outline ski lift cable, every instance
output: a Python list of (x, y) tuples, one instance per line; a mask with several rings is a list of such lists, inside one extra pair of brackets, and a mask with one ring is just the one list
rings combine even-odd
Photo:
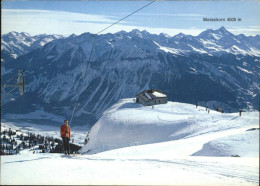
[(93, 36), (94, 38), (94, 39), (91, 50), (89, 58), (87, 67), (84, 75), (84, 79), (86, 78), (86, 74), (89, 66), (90, 61), (93, 51), (94, 45), (95, 47), (96, 36), (104, 31), (118, 23), (134, 14), (148, 6), (155, 2), (157, 0), (153, 0), (153, 1), (147, 4), (140, 8), (128, 15), (122, 18), (114, 23), (110, 25), (98, 32)]
[(70, 121), (70, 126), (74, 115), (74, 114), (77, 104), (77, 102), (74, 107)]
[[(140, 11), (141, 10), (155, 2), (157, 0), (154, 0), (152, 1), (138, 9), (126, 16), (117, 21), (110, 25), (98, 32), (93, 36), (94, 38), (94, 39), (90, 53), (86, 70), (84, 74), (83, 81), (85, 81), (87, 73), (90, 63), (91, 58), (95, 44), (96, 40), (96, 36), (106, 30), (120, 22), (125, 19)], [(73, 109), (73, 110), (70, 121), (70, 125), (72, 124), (72, 120), (77, 106), (78, 100), (77, 98), (77, 100)]]
[(4, 83), (2, 84), (7, 84), (8, 83), (14, 79), (15, 79), (16, 76), (14, 76), (8, 80)]
[(6, 95), (10, 93), (18, 87), (14, 87), (11, 91), (7, 92)]
[(86, 70), (84, 74), (84, 78), (83, 78), (85, 81), (86, 77), (87, 71), (89, 67), (90, 62), (93, 51), (96, 39), (96, 36), (94, 36), (94, 40), (93, 43), (90, 54), (87, 66)]
[(15, 76), (12, 77), (12, 78), (7, 81), (5, 81), (7, 82), (3, 84), (6, 84), (13, 80), (14, 78), (15, 80)]
[(149, 3), (138, 9), (130, 14), (119, 20), (107, 27), (97, 33), (98, 34), (99, 34), (109, 28), (113, 26), (123, 20), (129, 17), (139, 11), (143, 9), (156, 1), (157, 0), (153, 0), (153, 1)]

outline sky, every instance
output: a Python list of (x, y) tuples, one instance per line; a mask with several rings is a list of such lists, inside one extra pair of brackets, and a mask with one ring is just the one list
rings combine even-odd
[[(230, 31), (235, 34), (255, 35), (260, 34), (260, 1), (155, 1), (155, 2), (117, 24), (102, 32), (101, 34), (110, 33), (114, 33), (122, 30), (129, 31), (134, 29), (147, 30), (148, 32), (157, 34), (161, 33), (165, 33), (171, 36), (181, 33), (193, 35), (195, 36), (207, 29), (217, 29), (223, 26)], [(26, 32), (31, 35), (46, 34), (57, 34), (67, 36), (73, 34), (79, 35), (86, 32), (97, 33), (117, 21), (152, 1), (37, 1), (33, 1), (1, 1), (1, 8), (2, 12), (1, 21), (1, 33), (4, 34), (11, 31)], [(212, 18), (225, 19), (225, 21), (203, 21), (203, 18)], [(228, 18), (236, 18), (236, 21), (228, 21)]]

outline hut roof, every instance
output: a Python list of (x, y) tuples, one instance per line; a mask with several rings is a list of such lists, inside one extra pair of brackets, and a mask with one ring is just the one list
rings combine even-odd
[(149, 90), (145, 90), (141, 92), (138, 94), (136, 95), (139, 96), (145, 101), (147, 101), (158, 98), (167, 98), (167, 95), (163, 94), (161, 90), (157, 89), (151, 89)]

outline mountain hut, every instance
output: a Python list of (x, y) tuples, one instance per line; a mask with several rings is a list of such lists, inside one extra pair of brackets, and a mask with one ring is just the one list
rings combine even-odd
[(161, 104), (166, 104), (168, 100), (168, 99), (167, 95), (163, 94), (161, 90), (157, 89), (151, 89), (149, 90), (145, 90), (136, 95), (136, 102), (141, 104), (145, 106), (149, 106)]

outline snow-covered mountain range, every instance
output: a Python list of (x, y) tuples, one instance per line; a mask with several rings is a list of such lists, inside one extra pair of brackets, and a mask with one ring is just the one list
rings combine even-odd
[(47, 43), (54, 40), (61, 38), (63, 38), (63, 36), (59, 35), (48, 35), (44, 34), (32, 36), (30, 34), (23, 32), (19, 33), (14, 31), (9, 33), (1, 35), (1, 62), (4, 61), (9, 61), (13, 59), (15, 59), (20, 56), (28, 53), (31, 51), (41, 47)]
[(64, 118), (70, 118), (76, 101), (78, 103), (73, 121), (74, 125), (83, 124), (93, 125), (107, 108), (122, 98), (133, 97), (144, 89), (158, 88), (168, 95), (168, 99), (172, 101), (191, 103), (198, 101), (200, 105), (208, 105), (212, 110), (219, 106), (224, 108), (225, 112), (236, 111), (240, 109), (259, 109), (259, 99), (260, 39), (260, 35), (254, 36), (234, 35), (222, 27), (217, 30), (206, 30), (197, 36), (193, 36), (181, 34), (171, 37), (165, 34), (155, 35), (144, 31), (134, 30), (130, 32), (123, 31), (113, 34), (105, 34), (96, 36), (93, 52), (85, 80), (84, 77), (88, 64), (90, 53), (94, 40), (93, 34), (85, 33), (78, 36), (72, 35), (66, 38), (55, 39), (41, 47), (21, 56), (14, 60), (2, 63), (2, 83), (16, 75), (16, 69), (26, 69), (26, 92), (23, 96), (13, 95), (7, 95), (3, 101), (2, 118), (10, 120), (14, 118), (22, 120), (33, 120), (40, 123), (56, 123)]

